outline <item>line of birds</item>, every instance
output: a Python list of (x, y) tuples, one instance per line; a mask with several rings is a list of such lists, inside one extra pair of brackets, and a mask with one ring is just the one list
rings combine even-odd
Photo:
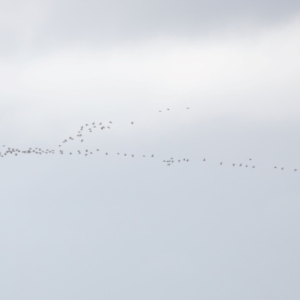
[(69, 137), (64, 139), (61, 144), (58, 145), (60, 147), (64, 146), (62, 144), (64, 144), (70, 141), (74, 141), (76, 138), (80, 140), (81, 144), (82, 143), (84, 142), (84, 138), (83, 138), (85, 127), (89, 131), (85, 131), (87, 133), (91, 133), (98, 128), (101, 130), (110, 129), (111, 129), (112, 123), (113, 125), (112, 121), (109, 121), (108, 125), (104, 125), (104, 122), (99, 122), (101, 123), (94, 122), (90, 124), (85, 124), (81, 126), (76, 135), (76, 137), (72, 137), (72, 136)]
[[(21, 154), (35, 154), (39, 155), (46, 154), (55, 154), (55, 150), (46, 149), (44, 150), (41, 148), (35, 147), (37, 148), (29, 148), (26, 150), (21, 150), (17, 148), (12, 148), (8, 147), (3, 153), (0, 150), (0, 157), (4, 157), (7, 155), (12, 155), (17, 156)], [(3, 147), (6, 147), (4, 144)]]
[[(105, 128), (109, 129), (111, 128), (110, 126), (114, 123), (111, 121), (109, 121), (108, 125), (104, 126), (104, 122), (100, 121), (102, 122), (94, 122), (90, 124), (85, 124), (81, 126), (77, 133), (76, 137), (72, 137), (72, 136), (69, 137), (64, 139), (60, 145), (57, 146), (62, 147), (63, 145), (61, 144), (64, 144), (68, 142), (69, 141), (73, 141), (77, 138), (81, 140), (79, 141), (82, 143), (84, 142), (83, 133), (84, 129), (87, 128), (89, 133), (92, 133), (94, 129), (99, 128), (102, 130), (107, 129)], [(170, 108), (166, 108), (167, 111), (170, 111)], [(133, 123), (135, 122), (131, 121), (131, 125), (135, 124)], [(191, 108), (187, 107), (185, 108), (188, 110)], [(159, 110), (159, 112), (162, 112), (162, 110)]]
[[(29, 148), (26, 150), (21, 150), (17, 148), (12, 148), (8, 147), (4, 153), (0, 152), (0, 157), (4, 158), (5, 156), (10, 155), (17, 156), (23, 154), (33, 154), (37, 155), (50, 154), (56, 154), (55, 150), (46, 149), (38, 148), (39, 147), (33, 148)], [(98, 148), (94, 150), (88, 149), (84, 150), (70, 151), (72, 152), (67, 151), (59, 150), (60, 155), (71, 155), (76, 154), (86, 156), (92, 155), (98, 152), (100, 153), (100, 149)], [(167, 166), (170, 166), (175, 163), (186, 162), (186, 163), (191, 160), (187, 158), (179, 159), (171, 158), (161, 161)], [(148, 155), (142, 154), (144, 155), (139, 155), (124, 153), (117, 152), (116, 155), (126, 156), (134, 158), (135, 157), (140, 157), (147, 158), (145, 157), (153, 158), (156, 156), (153, 154)], [(246, 164), (240, 163), (239, 164), (233, 163), (232, 167), (238, 166), (239, 167), (245, 167), (251, 169), (255, 169), (256, 167), (255, 165), (251, 165), (247, 163)], [(285, 170), (285, 167), (279, 167), (275, 166), (274, 169)], [(109, 155), (109, 152), (104, 152), (103, 151), (104, 155)], [(223, 162), (220, 162), (219, 165), (223, 167)], [(202, 161), (205, 162), (207, 161), (205, 157)], [(294, 173), (298, 171), (297, 169), (294, 169)], [(251, 157), (248, 161), (252, 161)], [(4, 144), (3, 147), (7, 147)]]
[[(74, 141), (76, 138), (80, 140), (81, 143), (85, 142), (84, 141), (84, 133), (85, 127), (89, 131), (85, 131), (87, 133), (91, 133), (98, 128), (101, 130), (110, 129), (111, 129), (113, 122), (109, 120), (108, 125), (104, 125), (104, 122), (99, 122), (101, 123), (94, 122), (90, 124), (85, 124), (81, 126), (76, 135), (76, 137), (71, 136), (67, 138), (64, 139), (61, 144), (58, 145), (60, 147), (64, 146), (62, 144), (64, 144), (70, 141)], [(131, 121), (131, 125), (134, 125), (134, 123), (135, 122)]]
[[(165, 166), (170, 166), (174, 163), (187, 162), (189, 162), (189, 159), (183, 158), (185, 159), (175, 159), (172, 157), (167, 160), (163, 160), (163, 162), (167, 165)], [(245, 167), (251, 169), (255, 169), (256, 167), (255, 165), (251, 165), (247, 163), (243, 165), (243, 163), (238, 164), (234, 163), (233, 162), (232, 167), (238, 166), (239, 167)], [(284, 170), (284, 167), (279, 168), (276, 166), (275, 165), (274, 169), (279, 169)], [(223, 166), (223, 162), (220, 162), (219, 165), (222, 166)], [(294, 168), (294, 172), (296, 172), (299, 170), (295, 169)], [(208, 161), (204, 158), (203, 161), (204, 162)], [(252, 161), (252, 159), (248, 159), (251, 161)]]
[[(84, 134), (88, 133), (92, 133), (94, 130), (98, 129), (102, 130), (109, 129), (113, 126), (113, 122), (109, 121), (106, 125), (104, 122), (93, 122), (88, 124), (81, 125), (76, 135), (77, 136), (71, 136), (63, 140), (61, 144), (58, 145), (59, 149), (59, 154), (62, 155), (66, 154), (71, 155), (75, 154), (87, 156), (91, 155), (100, 151), (99, 149), (92, 150), (86, 149), (84, 152), (83, 150), (71, 151), (72, 152), (62, 150), (62, 146), (68, 142), (78, 140), (82, 143), (84, 142)], [(55, 150), (46, 149), (38, 148), (29, 148), (26, 150), (22, 150), (15, 148), (6, 147), (5, 145), (2, 146), (7, 149), (2, 153), (0, 150), (0, 157), (3, 158), (8, 155), (12, 155), (17, 156), (21, 154), (34, 154), (38, 155), (47, 154), (56, 154)], [(189, 158), (178, 159), (174, 159), (173, 157), (163, 160), (166, 166), (170, 166), (175, 163), (185, 162), (189, 162)], [(239, 167), (243, 167), (254, 169), (257, 167), (249, 163), (244, 164), (242, 163), (237, 164), (232, 162), (232, 167), (238, 166)], [(131, 156), (132, 158), (140, 156), (139, 155), (123, 153), (117, 152), (116, 155)], [(148, 157), (154, 158), (154, 153), (148, 156), (142, 155), (143, 158)], [(279, 167), (275, 166), (274, 169), (286, 170), (284, 167)], [(219, 164), (221, 167), (224, 163), (221, 161)], [(104, 151), (105, 155), (109, 155), (109, 153)], [(129, 124), (134, 125), (133, 120)], [(170, 107), (165, 109), (169, 112)], [(294, 173), (298, 171), (297, 169), (294, 169)], [(206, 162), (205, 157), (202, 162)], [(185, 108), (188, 110), (191, 108), (187, 107)], [(248, 161), (252, 161), (251, 157)], [(160, 109), (159, 112), (163, 112)]]

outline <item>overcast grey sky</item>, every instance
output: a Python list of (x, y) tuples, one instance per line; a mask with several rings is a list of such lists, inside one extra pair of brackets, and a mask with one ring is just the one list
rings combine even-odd
[[(186, 0), (134, 1), (0, 0), (0, 153), (9, 147), (24, 149), (31, 147), (55, 149), (56, 155), (23, 155), (0, 158), (1, 181), (0, 198), (0, 299), (237, 299), (300, 299), (300, 261), (299, 223), (300, 205), (300, 100), (300, 1)], [(74, 136), (82, 124), (113, 121), (111, 129), (97, 130), (84, 137), (84, 143), (69, 142), (63, 146), (65, 154), (59, 155), (59, 145), (66, 137)], [(162, 161), (171, 157), (178, 161), (167, 167)], [(76, 155), (76, 151), (94, 151), (88, 156)]]

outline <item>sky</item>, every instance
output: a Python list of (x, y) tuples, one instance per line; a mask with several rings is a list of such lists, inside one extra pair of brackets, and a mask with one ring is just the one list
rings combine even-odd
[[(0, 153), (1, 188), (0, 193), (0, 299), (50, 300), (55, 299), (189, 299), (234, 300), (299, 299), (300, 261), (299, 252), (300, 176), (299, 143), (300, 123), (300, 5), (300, 1), (190, 0), (84, 0), (0, 0)], [(36, 154), (2, 155), (10, 148), (24, 150), (37, 148), (54, 150), (55, 154)], [(82, 125), (83, 137), (76, 137)], [(94, 121), (98, 126), (87, 132)]]

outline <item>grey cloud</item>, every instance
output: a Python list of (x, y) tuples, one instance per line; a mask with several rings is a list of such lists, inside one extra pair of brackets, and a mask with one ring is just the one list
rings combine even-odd
[[(274, 24), (288, 19), (299, 13), (300, 9), (299, 1), (241, 1), (237, 0), (223, 1), (184, 0), (180, 1), (167, 0), (139, 1), (135, 0), (127, 1), (96, 1), (92, 0), (82, 1), (74, 1), (64, 0), (62, 1), (46, 1), (42, 7), (39, 2), (31, 2), (25, 12), (29, 15), (22, 20), (23, 24), (14, 31), (7, 32), (5, 25), (0, 31), (0, 35), (4, 40), (4, 47), (1, 51), (3, 55), (13, 54), (23, 49), (34, 52), (49, 51), (53, 48), (69, 45), (80, 45), (104, 47), (121, 42), (134, 42), (157, 36), (184, 36), (205, 35), (214, 31), (221, 31), (225, 29), (238, 30), (244, 26), (257, 26)], [(36, 7), (40, 12), (41, 18), (28, 29), (27, 23), (31, 23), (30, 7)], [(28, 30), (32, 33), (27, 37)], [(15, 7), (19, 6), (18, 1)]]
[(100, 42), (106, 39), (116, 39), (120, 40), (128, 38), (137, 39), (159, 35), (186, 35), (204, 33), (213, 29), (218, 30), (227, 25), (238, 27), (243, 23), (269, 23), (278, 22), (299, 13), (300, 7), (299, 1), (241, 1), (237, 0), (223, 1), (203, 1), (195, 0), (179, 1), (168, 0), (160, 1), (156, 0), (152, 1), (136, 1), (59, 1), (57, 6), (54, 7), (51, 17), (44, 25), (47, 30), (50, 37), (54, 38), (69, 40), (75, 39), (90, 40), (96, 42)]

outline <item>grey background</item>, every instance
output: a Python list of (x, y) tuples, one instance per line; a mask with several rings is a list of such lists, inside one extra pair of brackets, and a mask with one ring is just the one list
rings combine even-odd
[[(300, 105), (299, 101), (300, 1), (54, 1), (22, 1), (0, 1), (0, 152), (9, 147), (39, 147), (55, 149), (64, 138), (74, 135), (83, 123), (114, 121), (111, 130), (96, 131), (85, 139), (85, 143), (67, 143), (68, 151), (100, 148), (100, 153), (85, 157), (77, 155), (28, 155), (0, 158), (0, 299), (299, 299), (300, 260), (299, 253), (300, 173), (292, 170), (300, 168), (299, 151)], [(161, 161), (171, 157), (176, 159), (189, 158), (189, 162), (166, 167)], [(124, 157), (124, 153), (134, 153), (136, 158)], [(243, 163), (243, 167), (232, 167), (232, 163)], [(284, 171), (274, 170), (275, 166), (284, 167)], [(256, 169), (244, 168), (251, 163)]]

